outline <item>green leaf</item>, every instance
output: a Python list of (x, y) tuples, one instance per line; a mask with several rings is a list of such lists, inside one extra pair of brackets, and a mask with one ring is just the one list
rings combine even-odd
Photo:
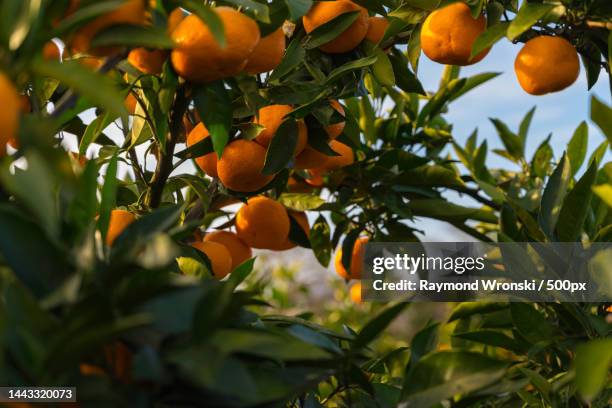
[(507, 151), (514, 160), (517, 161), (523, 158), (524, 152), (524, 145), (520, 137), (509, 130), (508, 126), (500, 120), (493, 118), (489, 118), (495, 127)]
[(213, 147), (219, 158), (220, 157), (229, 139), (229, 133), (232, 121), (232, 106), (230, 96), (222, 81), (218, 81), (212, 83), (200, 86), (194, 90), (194, 99), (196, 108), (211, 136)]
[(396, 81), (395, 78), (393, 67), (388, 56), (379, 46), (374, 49), (374, 55), (376, 56), (376, 60), (372, 67), (372, 72), (374, 76), (379, 83), (384, 86), (394, 86)]
[(313, 0), (284, 0), (289, 10), (289, 14), (291, 21), (295, 21), (305, 15), (311, 8), (313, 4)]
[(82, 5), (70, 15), (60, 20), (59, 24), (55, 28), (52, 37), (60, 37), (60, 34), (70, 31), (99, 16), (111, 12), (124, 5), (124, 0), (116, 0), (114, 1), (110, 0), (108, 1), (91, 3)]
[(279, 197), (278, 201), (286, 207), (292, 210), (297, 211), (304, 211), (315, 210), (326, 202), (320, 196), (311, 194), (295, 193), (284, 193)]
[(611, 143), (606, 140), (605, 140), (594, 150), (590, 157), (588, 162), (590, 163), (594, 161), (598, 162), (596, 163), (601, 163), (602, 160), (610, 144)]
[(101, 200), (98, 223), (98, 228), (102, 235), (102, 240), (105, 241), (110, 220), (110, 215), (116, 204), (117, 189), (119, 184), (117, 178), (118, 154), (116, 151), (109, 162), (107, 169), (106, 168), (105, 181), (101, 193)]
[(518, 353), (522, 353), (526, 351), (516, 340), (501, 332), (490, 330), (475, 330), (473, 331), (453, 334), (454, 337), (485, 345), (503, 348)]
[(584, 120), (576, 129), (568, 145), (567, 152), (572, 171), (572, 176), (575, 176), (585, 160), (588, 147), (588, 125)]
[(349, 72), (360, 69), (373, 64), (377, 61), (377, 55), (370, 56), (351, 61), (339, 67), (334, 69), (329, 75), (326, 80), (325, 84), (329, 85), (336, 81), (343, 75)]
[(608, 140), (609, 143), (612, 143), (612, 108), (606, 105), (594, 96), (592, 96), (591, 101), (591, 111), (590, 113), (592, 121), (600, 128)]
[(550, 134), (540, 145), (536, 151), (532, 160), (531, 165), (532, 170), (534, 174), (543, 179), (547, 176), (550, 166), (553, 155), (553, 151), (549, 143), (551, 136)]
[(612, 338), (594, 340), (580, 345), (576, 349), (576, 356), (574, 362), (575, 380), (576, 388), (583, 398), (588, 402), (593, 401), (596, 396), (604, 387), (609, 376), (610, 365), (612, 364)]
[(225, 29), (220, 18), (212, 8), (199, 2), (192, 0), (182, 0), (178, 2), (182, 7), (198, 16), (207, 26), (218, 44), (222, 47), (226, 47)]
[(285, 54), (281, 62), (270, 75), (269, 80), (270, 82), (275, 83), (281, 78), (289, 73), (298, 66), (303, 63), (306, 51), (301, 45), (301, 42), (299, 38), (294, 38), (289, 44), (285, 52)]
[(105, 109), (113, 116), (118, 117), (126, 114), (123, 99), (118, 91), (115, 91), (116, 87), (114, 82), (108, 77), (94, 72), (75, 61), (66, 61), (62, 63), (54, 61), (47, 61), (37, 60), (37, 62), (31, 66), (31, 70), (37, 75), (49, 77), (59, 80), (64, 85), (71, 88), (92, 103)]
[(485, 73), (477, 74), (468, 78), (467, 79), (463, 87), (456, 93), (451, 96), (450, 101), (453, 101), (464, 95), (468, 92), (482, 84), (490, 80), (495, 78), (502, 73), (496, 72), (489, 72)]
[(145, 243), (150, 240), (152, 236), (160, 232), (165, 232), (177, 224), (183, 208), (179, 205), (172, 205), (157, 209), (153, 212), (137, 219), (126, 227), (124, 231), (118, 236), (113, 245), (113, 252), (121, 252), (127, 247), (133, 247), (139, 244)]
[(442, 0), (407, 0), (403, 2), (403, 3), (413, 7), (431, 11), (435, 10), (440, 4)]
[(524, 145), (525, 145), (527, 138), (529, 129), (536, 109), (535, 105), (524, 117), (520, 123), (518, 135)]
[(542, 18), (556, 6), (555, 4), (550, 4), (532, 3), (524, 2), (515, 18), (511, 23), (507, 31), (507, 36), (510, 40), (514, 40), (539, 20)]
[(272, 139), (266, 153), (264, 165), (262, 173), (266, 175), (274, 175), (287, 166), (294, 156), (298, 140), (298, 128), (296, 120), (291, 117), (287, 117), (280, 125), (276, 133)]
[(410, 359), (404, 371), (404, 380), (401, 395), (403, 397), (407, 395), (407, 390), (409, 386), (408, 381), (410, 379), (416, 365), (424, 356), (434, 351), (438, 344), (440, 328), (440, 323), (432, 323), (434, 324), (429, 324), (418, 332), (416, 334), (410, 342)]
[(393, 68), (395, 79), (399, 88), (408, 93), (416, 93), (420, 95), (427, 95), (422, 85), (416, 76), (408, 67), (408, 59), (404, 54), (397, 50), (393, 50), (389, 55), (389, 59)]
[(114, 25), (96, 34), (91, 43), (92, 47), (109, 46), (114, 46), (119, 45), (133, 47), (143, 47), (161, 49), (170, 49), (174, 47), (174, 42), (169, 38), (165, 27), (142, 26), (128, 25)]
[(561, 160), (546, 184), (542, 197), (538, 217), (538, 223), (546, 235), (550, 238), (552, 238), (561, 209), (562, 204), (566, 194), (570, 177), (570, 165), (566, 155), (564, 154)]
[(255, 258), (252, 258), (245, 261), (234, 269), (231, 273), (230, 277), (227, 283), (231, 285), (235, 288), (239, 286), (248, 276), (252, 272), (255, 260)]
[(506, 372), (507, 364), (487, 357), (482, 354), (465, 351), (442, 351), (425, 357), (416, 364), (411, 376), (406, 381), (407, 386), (400, 407), (432, 407), (442, 401), (459, 394), (465, 396), (488, 385), (496, 382), (502, 378)]
[(556, 228), (557, 234), (557, 239), (561, 242), (573, 242), (580, 238), (584, 223), (589, 212), (592, 193), (592, 188), (597, 176), (597, 162), (592, 162), (589, 168), (578, 181), (566, 197), (560, 212)]
[(427, 118), (433, 118), (440, 113), (448, 101), (465, 86), (467, 81), (464, 77), (463, 79), (454, 79), (449, 82), (440, 88), (436, 94), (427, 102), (419, 114), (417, 120), (417, 127), (423, 126)]
[(269, 10), (267, 5), (259, 3), (255, 1), (251, 0), (224, 0), (227, 2), (235, 5), (239, 7), (250, 11), (255, 18), (255, 19), (264, 23), (270, 23), (270, 15)]
[(491, 223), (497, 223), (497, 218), (493, 212), (483, 210), (474, 208), (457, 205), (441, 199), (412, 199), (406, 207), (416, 216), (421, 216), (450, 221), (457, 221), (462, 222), (468, 219), (476, 220)]
[(378, 337), (404, 309), (409, 304), (405, 303), (399, 303), (386, 309), (365, 324), (363, 328), (358, 333), (354, 340), (351, 344), (351, 348), (356, 349), (365, 347)]
[(333, 19), (318, 27), (306, 36), (303, 43), (303, 47), (306, 49), (313, 49), (325, 44), (336, 38), (353, 24), (357, 19), (359, 17), (360, 11), (357, 10), (341, 14)]
[(510, 306), (506, 303), (498, 302), (463, 302), (458, 305), (453, 311), (447, 322), (452, 322), (456, 320), (472, 316), (476, 314), (487, 314), (491, 312), (494, 312), (508, 308)]
[(612, 208), (612, 186), (609, 184), (603, 184), (601, 185), (597, 185), (592, 188), (594, 193), (603, 201), (610, 207)]
[(78, 185), (73, 200), (70, 204), (68, 215), (72, 224), (78, 227), (81, 232), (94, 221), (97, 211), (97, 183), (98, 171), (97, 166), (94, 160), (88, 160), (84, 169), (78, 180)]
[(310, 241), (313, 252), (318, 261), (322, 266), (327, 267), (331, 259), (332, 246), (330, 240), (330, 228), (324, 217), (320, 215), (311, 228), (310, 237)]
[(489, 27), (481, 34), (477, 38), (474, 43), (472, 47), (472, 51), (470, 57), (472, 59), (486, 49), (493, 46), (497, 42), (506, 35), (510, 22), (500, 22)]
[(118, 117), (112, 115), (108, 113), (103, 113), (94, 119), (86, 128), (84, 133), (81, 138), (79, 146), (79, 154), (84, 157), (86, 153), (89, 146), (96, 141), (96, 140), (108, 126), (112, 124)]
[(510, 303), (510, 309), (515, 326), (519, 333), (528, 341), (534, 344), (542, 342), (546, 343), (551, 341), (555, 330), (545, 317), (530, 304), (524, 303)]

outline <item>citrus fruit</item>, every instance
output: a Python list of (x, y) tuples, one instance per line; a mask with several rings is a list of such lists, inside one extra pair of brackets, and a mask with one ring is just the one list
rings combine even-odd
[[(310, 228), (306, 214), (303, 212), (291, 211), (287, 211), (288, 215), (294, 220), (298, 223), (306, 235), (308, 238), (310, 234)], [(281, 251), (290, 249), (294, 248), (298, 245), (290, 240), (289, 236), (287, 236), (284, 242), (279, 246), (273, 249)]]
[(43, 58), (47, 60), (53, 60), (57, 61), (61, 59), (61, 55), (60, 50), (57, 44), (53, 41), (49, 41), (44, 45), (43, 50)]
[(342, 278), (350, 280), (351, 279), (360, 279), (363, 271), (363, 264), (365, 253), (365, 245), (370, 239), (366, 237), (361, 237), (355, 241), (352, 253), (350, 267), (350, 275), (342, 263), (342, 250), (341, 248), (337, 250), (335, 258), (335, 267), (336, 271)]
[(356, 281), (350, 288), (349, 293), (351, 299), (354, 303), (358, 304), (362, 303), (362, 285), (360, 281)]
[(254, 20), (232, 8), (226, 7), (218, 7), (213, 9), (223, 23), (225, 32), (225, 47), (220, 46), (207, 26), (197, 15), (189, 15), (180, 22), (171, 35), (176, 45), (171, 54), (172, 64), (179, 75), (189, 81), (200, 83), (211, 82), (220, 79), (237, 75), (244, 69), (251, 54), (260, 40), (259, 28)]
[(575, 49), (565, 38), (554, 36), (538, 36), (528, 41), (519, 52), (515, 60), (515, 72), (520, 85), (528, 93), (534, 95), (541, 95), (562, 90), (574, 83), (578, 77), (580, 69), (579, 60)]
[[(345, 127), (345, 121), (340, 122), (331, 124), (325, 127), (326, 132), (330, 138), (330, 139), (334, 139), (341, 135)], [(337, 100), (332, 100), (330, 103), (331, 107), (342, 116), (344, 117), (345, 113), (344, 109)]]
[(238, 237), (248, 245), (253, 248), (266, 249), (274, 249), (279, 247), (284, 244), (289, 234), (290, 226), (289, 217), (285, 208), (279, 203), (267, 197), (261, 196), (251, 198), (238, 211), (235, 224)]
[(261, 189), (273, 180), (274, 176), (270, 175), (265, 175), (261, 173), (264, 165), (266, 153), (266, 149), (257, 143), (252, 141), (240, 139), (228, 144), (225, 148), (221, 157), (218, 161), (217, 168), (217, 173), (219, 178), (224, 185), (231, 190), (239, 192), (254, 192)]
[(352, 50), (360, 44), (365, 37), (368, 29), (368, 14), (366, 9), (348, 0), (339, 0), (335, 1), (323, 1), (315, 2), (313, 7), (309, 11), (303, 18), (303, 26), (307, 33), (310, 33), (317, 28), (333, 20), (342, 14), (358, 11), (359, 13), (356, 20), (344, 31), (335, 38), (319, 47), (322, 51), (329, 53), (344, 53)]
[[(256, 142), (265, 147), (269, 145), (272, 139), (276, 134), (283, 120), (293, 109), (290, 105), (270, 105), (260, 109), (257, 116), (254, 120), (255, 123), (264, 127), (255, 139)], [(297, 121), (298, 135), (297, 144), (295, 150), (296, 155), (303, 151), (307, 142), (307, 129), (303, 120)]]
[(457, 2), (434, 11), (428, 16), (423, 24), (420, 36), (421, 47), (424, 53), (433, 61), (444, 64), (464, 66), (476, 63), (483, 59), (488, 54), (489, 48), (483, 51), (470, 60), (473, 45), (475, 41), (486, 29), (486, 19), (482, 15), (474, 19), (469, 8), (465, 3)]
[(111, 246), (119, 235), (123, 232), (128, 225), (135, 221), (135, 215), (125, 210), (116, 209), (111, 211), (110, 219), (106, 236), (106, 241), (107, 245)]
[(231, 255), (232, 263), (232, 271), (241, 264), (249, 259), (253, 257), (251, 248), (240, 239), (235, 233), (228, 231), (213, 231), (205, 235), (204, 240), (206, 242), (216, 242), (226, 247)]
[[(196, 158), (195, 161), (198, 166), (203, 172), (212, 177), (216, 178), (218, 177), (217, 170), (217, 156), (215, 152), (212, 152)], [(205, 139), (210, 136), (208, 130), (201, 121), (188, 135), (186, 141), (187, 146), (190, 147)]]
[(128, 55), (128, 62), (140, 71), (146, 74), (155, 75), (162, 73), (163, 65), (169, 53), (165, 50), (149, 50), (145, 48), (137, 48), (130, 51)]
[(213, 274), (216, 279), (222, 279), (232, 271), (232, 258), (228, 249), (223, 245), (219, 243), (210, 241), (199, 241), (191, 244), (191, 246), (205, 254), (210, 262)]
[(280, 63), (284, 55), (285, 49), (285, 35), (281, 26), (279, 28), (261, 39), (251, 54), (244, 69), (248, 74), (257, 74), (270, 71), (276, 68)]
[(388, 20), (384, 17), (378, 16), (369, 17), (368, 24), (368, 29), (366, 34), (365, 39), (377, 45), (382, 39), (389, 24)]
[(4, 156), (6, 152), (6, 145), (9, 140), (14, 139), (17, 135), (18, 126), (21, 103), (20, 96), (16, 88), (7, 76), (0, 71), (0, 99), (2, 102), (2, 109), (0, 109), (0, 157)]

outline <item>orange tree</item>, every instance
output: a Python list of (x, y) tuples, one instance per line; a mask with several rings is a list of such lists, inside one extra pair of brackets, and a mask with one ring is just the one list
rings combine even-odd
[[(458, 66), (478, 63), (504, 37), (521, 44), (514, 68), (522, 89), (535, 95), (559, 91), (576, 81), (581, 58), (591, 88), (602, 72), (610, 76), (610, 4), (608, 0), (505, 1), (374, 0), (313, 2), (309, 0), (157, 1), (2, 1), (0, 5), (0, 157), (0, 385), (77, 385), (80, 403), (122, 405), (293, 406), (438, 406), (444, 401), (455, 406), (578, 405), (605, 406), (609, 401), (610, 323), (605, 304), (468, 303), (457, 305), (448, 322), (428, 324), (406, 346), (378, 356), (370, 346), (405, 307), (402, 303), (382, 310), (361, 326), (334, 332), (301, 316), (276, 316), (272, 306), (241, 285), (253, 268), (252, 248), (280, 251), (299, 246), (310, 248), (321, 264), (328, 265), (337, 246), (336, 269), (347, 280), (360, 278), (359, 256), (365, 241), (417, 241), (410, 219), (418, 215), (448, 222), (481, 241), (610, 242), (611, 164), (602, 164), (612, 136), (611, 108), (593, 97), (590, 115), (607, 139), (586, 161), (587, 126), (579, 125), (563, 156), (555, 159), (548, 139), (542, 141), (532, 159), (524, 156), (532, 110), (515, 132), (497, 118), (493, 122), (504, 147), (494, 152), (518, 164), (519, 171), (487, 168), (487, 142), (474, 135), (460, 145), (443, 115), (462, 95), (496, 75), (489, 72), (462, 79)], [(438, 90), (426, 93), (416, 75), (421, 48), (430, 59), (447, 65)], [(470, 198), (472, 207), (449, 202), (443, 192), (452, 190)], [(439, 350), (437, 340), (441, 327), (452, 332), (451, 349)], [(198, 172), (183, 172), (182, 163), (194, 160)], [(71, 137), (76, 135), (77, 152), (65, 152)]]

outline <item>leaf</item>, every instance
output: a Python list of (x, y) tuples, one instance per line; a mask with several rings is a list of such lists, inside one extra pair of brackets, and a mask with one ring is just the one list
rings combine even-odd
[(441, 0), (407, 0), (403, 2), (410, 6), (418, 8), (425, 10), (433, 11), (434, 10), (438, 7), (441, 2)]
[(206, 127), (210, 133), (214, 150), (220, 158), (225, 147), (229, 139), (229, 133), (232, 121), (232, 106), (230, 97), (224, 85), (223, 81), (219, 81), (200, 86), (194, 90), (194, 99), (196, 108), (202, 119)]
[(98, 171), (97, 166), (94, 160), (89, 160), (86, 164), (84, 169), (78, 180), (77, 189), (68, 211), (68, 216), (72, 225), (75, 225), (81, 232), (94, 221), (97, 210), (97, 183)]
[(285, 0), (285, 2), (289, 11), (289, 16), (292, 21), (296, 21), (307, 13), (311, 8), (313, 4), (313, 0)]
[(409, 304), (405, 303), (399, 303), (386, 309), (365, 324), (363, 328), (358, 333), (356, 337), (351, 344), (351, 349), (357, 349), (365, 347), (380, 335), (403, 310)]
[(455, 79), (441, 87), (438, 91), (425, 105), (419, 114), (417, 120), (417, 125), (418, 127), (422, 126), (427, 118), (433, 118), (440, 113), (448, 101), (465, 86), (467, 80), (465, 78), (461, 79)]
[(58, 80), (64, 85), (72, 89), (90, 102), (103, 108), (112, 116), (119, 117), (126, 114), (123, 99), (116, 90), (115, 84), (109, 77), (94, 72), (75, 61), (64, 61), (63, 63), (47, 60), (37, 60), (37, 62), (30, 67), (35, 74), (46, 77), (50, 77)]
[(567, 152), (572, 171), (572, 176), (575, 176), (585, 160), (588, 147), (588, 125), (584, 120), (576, 129), (568, 145)]
[(608, 338), (592, 340), (587, 343), (581, 344), (576, 348), (576, 356), (574, 362), (575, 380), (576, 388), (583, 398), (588, 402), (592, 401), (604, 387), (609, 376), (610, 365), (612, 364), (612, 339)]
[(542, 342), (550, 342), (554, 333), (554, 329), (551, 324), (547, 321), (545, 317), (530, 304), (524, 303), (510, 303), (510, 309), (514, 324), (519, 333), (528, 341), (534, 344)]
[(332, 249), (330, 239), (330, 228), (324, 217), (320, 215), (311, 228), (310, 237), (310, 241), (313, 252), (318, 261), (322, 266), (327, 267), (331, 259), (331, 253)]
[(35, 221), (23, 215), (6, 203), (1, 203), (0, 208), (0, 252), (3, 262), (15, 273), (16, 277), (38, 297), (42, 297), (60, 285), (70, 272), (66, 263), (67, 255), (63, 253), (49, 241), (46, 234)]
[(415, 366), (412, 374), (406, 381), (407, 385), (404, 396), (399, 406), (403, 408), (431, 407), (458, 394), (465, 396), (472, 392), (494, 383), (501, 379), (506, 372), (507, 364), (490, 358), (478, 353), (463, 351), (443, 351), (423, 357)]
[(270, 23), (270, 15), (269, 10), (267, 5), (258, 3), (258, 2), (251, 0), (224, 0), (227, 2), (235, 5), (239, 7), (250, 11), (255, 18), (255, 19), (264, 23)]
[(496, 302), (463, 302), (458, 305), (453, 311), (450, 316), (448, 320), (449, 323), (462, 318), (470, 317), (476, 314), (485, 314), (505, 309), (509, 307), (508, 303)]
[(278, 200), (284, 206), (292, 210), (297, 211), (305, 211), (314, 210), (327, 202), (317, 195), (310, 194), (296, 193), (283, 193)]
[(70, 31), (86, 22), (104, 14), (111, 12), (124, 5), (124, 0), (116, 0), (114, 1), (110, 0), (108, 1), (91, 3), (85, 4), (81, 6), (71, 14), (60, 20), (59, 23), (53, 32), (53, 37), (60, 37), (60, 34)]
[(572, 242), (579, 240), (583, 227), (585, 221), (590, 209), (590, 205), (592, 194), (592, 188), (597, 176), (597, 162), (592, 162), (589, 168), (578, 181), (563, 201), (563, 205), (559, 214), (559, 219), (556, 226), (557, 238), (559, 242)]
[(281, 78), (289, 73), (298, 66), (303, 63), (306, 51), (301, 45), (300, 38), (296, 38), (291, 41), (286, 50), (283, 59), (270, 75), (269, 80), (270, 82), (275, 83)]
[(115, 25), (103, 30), (96, 34), (91, 43), (91, 47), (109, 46), (113, 46), (117, 45), (133, 47), (141, 47), (161, 49), (170, 49), (174, 47), (174, 42), (169, 38), (165, 27), (142, 26), (130, 25)]
[(541, 201), (540, 208), (538, 215), (538, 223), (545, 234), (552, 239), (563, 201), (567, 192), (567, 189), (570, 178), (570, 166), (566, 155), (564, 154), (556, 169), (550, 177), (544, 189)]
[(137, 219), (126, 227), (122, 233), (118, 236), (113, 245), (113, 252), (119, 252), (125, 249), (125, 247), (132, 247), (139, 243), (144, 243), (151, 239), (152, 236), (160, 232), (165, 232), (177, 224), (183, 208), (179, 205), (169, 205), (171, 206), (162, 207), (151, 213)]
[(97, 138), (101, 135), (103, 131), (117, 119), (117, 117), (109, 114), (110, 113), (103, 113), (94, 119), (87, 127), (84, 133), (81, 138), (79, 146), (79, 155), (84, 157), (90, 144), (95, 142)]
[(497, 42), (506, 35), (510, 22), (500, 22), (489, 27), (482, 33), (477, 37), (472, 47), (470, 59), (472, 59), (486, 49), (493, 46)]
[(609, 184), (603, 184), (601, 185), (597, 185), (592, 188), (594, 193), (603, 201), (610, 207), (612, 208), (612, 186)]
[(227, 283), (235, 288), (239, 286), (248, 276), (252, 272), (255, 260), (255, 258), (252, 258), (245, 261), (234, 269), (231, 273), (230, 277), (227, 282)]
[(399, 88), (408, 93), (415, 93), (421, 95), (427, 95), (422, 85), (416, 76), (408, 67), (408, 60), (401, 52), (394, 50), (389, 56), (391, 64), (393, 68), (395, 79)]
[(298, 141), (298, 128), (296, 120), (291, 117), (287, 117), (280, 125), (276, 133), (272, 138), (266, 153), (264, 165), (262, 172), (265, 175), (274, 175), (287, 166), (293, 158)]
[(515, 18), (511, 23), (507, 31), (507, 36), (510, 40), (514, 40), (539, 20), (542, 18), (556, 6), (555, 4), (544, 4), (524, 2), (517, 14)]
[(333, 19), (318, 27), (306, 36), (302, 45), (306, 49), (313, 49), (325, 44), (336, 38), (353, 24), (359, 16), (360, 10), (343, 13)]
[(592, 96), (591, 101), (591, 108), (590, 115), (592, 120), (602, 131), (608, 140), (609, 143), (612, 143), (612, 108), (607, 106), (594, 96)]
[(489, 72), (487, 73), (483, 73), (472, 76), (467, 79), (463, 87), (459, 91), (455, 93), (451, 96), (450, 101), (453, 101), (464, 95), (471, 90), (488, 81), (495, 78), (502, 73), (496, 72)]
[(101, 196), (101, 201), (98, 222), (98, 228), (102, 236), (102, 240), (105, 242), (110, 220), (110, 215), (116, 204), (117, 189), (118, 185), (117, 174), (118, 152), (115, 152), (109, 162), (105, 176), (105, 181), (102, 187)]
[(440, 328), (440, 323), (432, 323), (434, 324), (429, 324), (418, 332), (416, 334), (411, 341), (410, 346), (410, 358), (404, 372), (404, 379), (401, 394), (403, 398), (407, 394), (408, 384), (408, 380), (410, 379), (416, 365), (421, 358), (433, 351), (434, 351), (438, 344)]
[(524, 145), (525, 145), (527, 138), (529, 129), (536, 109), (535, 105), (531, 110), (527, 112), (527, 113), (522, 120), (520, 124), (519, 129), (518, 135)]
[(473, 331), (453, 334), (454, 337), (481, 344), (489, 345), (490, 346), (503, 348), (519, 354), (526, 351), (516, 340), (501, 332), (490, 330), (475, 330)]
[(211, 32), (216, 41), (222, 48), (226, 46), (225, 29), (220, 18), (212, 8), (199, 2), (192, 0), (182, 0), (178, 2), (182, 7), (198, 16), (204, 22)]
[(142, 306), (139, 311), (145, 312), (151, 315), (153, 319), (153, 327), (164, 333), (173, 334), (185, 332), (189, 331), (193, 325), (194, 314), (196, 306), (201, 300), (205, 292), (202, 287), (194, 286), (181, 289), (174, 290), (156, 297)]
[(348, 72), (360, 69), (373, 64), (377, 61), (377, 55), (370, 56), (351, 61), (339, 67), (334, 69), (329, 75), (326, 80), (325, 84), (328, 85), (332, 84), (335, 81)]
[(381, 85), (386, 86), (394, 86), (396, 81), (395, 78), (393, 67), (387, 54), (379, 47), (375, 47), (374, 52), (375, 57), (376, 55), (376, 60), (372, 67), (372, 72), (374, 76)]
[(497, 223), (497, 218), (494, 213), (480, 209), (462, 206), (440, 199), (412, 199), (406, 207), (416, 216), (421, 216), (450, 221), (456, 221), (463, 222), (468, 219), (477, 220), (490, 223)]
[(517, 161), (523, 158), (524, 152), (524, 145), (520, 137), (509, 130), (508, 126), (504, 123), (498, 119), (493, 118), (489, 118), (495, 127), (507, 151), (514, 160)]
[(540, 145), (536, 151), (532, 160), (531, 165), (532, 170), (534, 174), (543, 179), (545, 179), (549, 171), (550, 166), (553, 155), (553, 151), (551, 147), (549, 142), (551, 138), (550, 134)]

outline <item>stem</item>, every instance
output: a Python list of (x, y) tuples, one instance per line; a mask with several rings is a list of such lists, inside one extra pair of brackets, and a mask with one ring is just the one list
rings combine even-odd
[(189, 101), (186, 95), (186, 90), (184, 85), (178, 88), (171, 115), (170, 122), (170, 130), (166, 144), (164, 153), (161, 148), (158, 149), (156, 169), (149, 183), (150, 187), (145, 200), (145, 205), (151, 208), (156, 208), (160, 205), (165, 185), (173, 169), (173, 159), (176, 143), (179, 137), (184, 131), (182, 120), (183, 116), (187, 109)]

